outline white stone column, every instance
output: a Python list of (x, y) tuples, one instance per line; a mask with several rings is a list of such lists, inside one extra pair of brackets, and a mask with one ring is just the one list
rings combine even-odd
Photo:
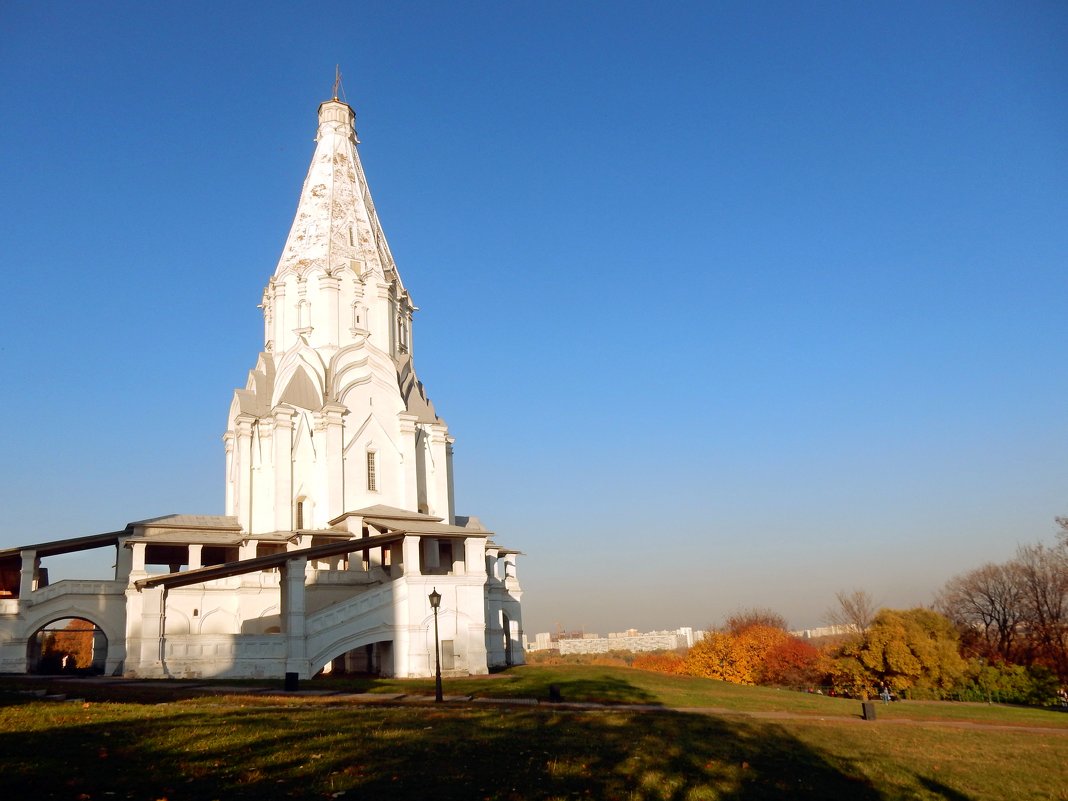
[(138, 579), (143, 577), (145, 573), (146, 543), (142, 542), (136, 542), (131, 544), (131, 579)]
[(417, 416), (403, 413), (398, 416), (400, 432), (400, 449), (402, 456), (402, 496), (400, 506), (406, 509), (414, 510), (418, 509), (418, 490), (417, 461), (422, 456), (418, 451), (416, 446), (417, 438)]
[(392, 341), (393, 318), (389, 296), (389, 284), (378, 280), (373, 288), (373, 297), (374, 309), (371, 315), (371, 340), (377, 347), (393, 356)]
[(203, 566), (202, 559), (203, 544), (190, 544), (188, 547), (188, 569), (191, 570), (197, 569)]
[(317, 499), (315, 527), (320, 528), (325, 527), (327, 522), (344, 513), (344, 489), (343, 416), (347, 411), (347, 407), (338, 403), (327, 403), (316, 415), (316, 428), (323, 433), (324, 453), (318, 459), (320, 471), (320, 485), (325, 491), (325, 497)]
[(431, 537), (420, 537), (420, 543), (421, 563), (423, 567), (428, 573), (436, 571), (440, 566), (438, 539)]
[(446, 436), (446, 476), (448, 500), (448, 513), (445, 521), (451, 525), (455, 525), (455, 508), (454, 485), (453, 458), (453, 448), (455, 440), (452, 436)]
[[(376, 548), (372, 548), (368, 550), (368, 571), (372, 570), (376, 568), (381, 568), (383, 563), (383, 552), (381, 547)], [(369, 527), (369, 534), (373, 536), (382, 532), (372, 527)]]
[(402, 542), (402, 551), (403, 573), (406, 576), (420, 575), (420, 537), (415, 535), (406, 535)]
[(116, 581), (120, 581), (127, 582), (133, 565), (133, 553), (131, 548), (127, 547), (124, 539), (120, 539), (117, 544), (116, 551), (116, 560), (114, 577)]
[(339, 346), (339, 325), (340, 279), (331, 275), (321, 274), (319, 278), (319, 304), (323, 310), (323, 314), (316, 329), (320, 336), (318, 342), (319, 346), (334, 347)]
[(234, 445), (234, 434), (228, 431), (223, 437), (225, 456), (225, 504), (224, 509), (226, 515), (234, 515), (235, 491), (233, 471)]
[(272, 345), (272, 338), (270, 329), (271, 325), (271, 303), (270, 284), (264, 289), (259, 307), (263, 313), (264, 332), (263, 336), (264, 346), (264, 350), (270, 352)]
[(308, 668), (306, 656), (305, 621), (305, 589), (307, 558), (301, 557), (286, 562), (282, 570), (282, 620), (286, 637), (286, 672), (297, 672), (301, 678), (307, 678)]
[(486, 541), (485, 537), (469, 537), (464, 540), (464, 544), (466, 567), (467, 575), (486, 576)]
[(286, 305), (286, 289), (285, 282), (272, 279), (271, 283), (273, 292), (272, 316), (273, 316), (271, 337), (274, 352), (283, 353), (288, 349), (293, 336), (288, 332), (287, 321), (288, 311)]
[(427, 425), (429, 436), (429, 445), (434, 466), (428, 470), (427, 481), (427, 497), (430, 514), (450, 520), (448, 474), (446, 453), (447, 427), (440, 424)]
[(237, 474), (236, 481), (236, 491), (237, 495), (234, 512), (238, 518), (238, 522), (249, 532), (253, 532), (252, 507), (252, 455), (251, 451), (252, 441), (252, 428), (255, 418), (247, 414), (239, 414), (235, 420), (235, 431), (236, 437), (235, 452)]
[(503, 574), (502, 578), (506, 586), (509, 590), (519, 590), (519, 585), (517, 575), (516, 553), (508, 553), (504, 556), (503, 563)]
[(153, 587), (142, 590), (142, 601), (140, 653), (141, 675), (148, 673), (158, 675), (162, 672), (161, 653), (164, 619), (163, 619), (165, 587)]
[(21, 562), (21, 568), (19, 598), (24, 601), (29, 598), (34, 589), (34, 583), (37, 571), (37, 566), (36, 551), (31, 549), (29, 550), (24, 550), (20, 552)]
[(499, 570), (498, 565), (499, 547), (492, 545), (485, 545), (486, 565), (486, 569), (489, 583), (492, 584), (499, 581)]
[(293, 469), (292, 460), (293, 418), (295, 413), (293, 409), (287, 406), (280, 406), (273, 409), (274, 431), (272, 439), (272, 457), (274, 476), (274, 528), (278, 531), (291, 531), (294, 525), (293, 508), (292, 473)]

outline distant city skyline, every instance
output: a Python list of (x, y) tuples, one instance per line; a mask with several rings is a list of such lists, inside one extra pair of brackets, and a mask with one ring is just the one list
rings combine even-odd
[(885, 607), (925, 605), (953, 574), (1012, 556), (1018, 544), (1055, 539), (1054, 516), (1068, 514), (1068, 313), (1068, 102), (1068, 9), (1062, 3), (850, 5), (744, 4), (405, 4), (337, 7), (328, 20), (281, 3), (148, 7), (134, 3), (41, 4), (13, 0), (0, 7), (6, 46), (0, 50), (0, 156), (8, 190), (0, 195), (6, 314), (0, 316), (0, 359), (5, 377), (0, 548), (114, 530), (133, 520), (173, 513), (222, 514), (223, 434), (228, 406), (263, 338), (259, 296), (281, 253), (312, 147), (316, 103), (329, 97), (339, 63), (381, 223), (418, 311), (413, 326), (414, 364), (455, 439), (456, 505), (519, 550), (525, 631), (707, 628), (738, 608), (772, 607), (796, 629), (820, 626), (837, 590), (863, 588)]

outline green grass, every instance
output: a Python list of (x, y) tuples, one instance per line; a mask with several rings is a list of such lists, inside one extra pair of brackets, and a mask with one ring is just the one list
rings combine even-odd
[[(44, 702), (0, 691), (0, 787), (5, 798), (136, 799), (294, 798), (491, 800), (600, 798), (633, 801), (698, 801), (702, 799), (843, 799), (865, 801), (911, 799), (1068, 801), (1068, 733), (1036, 732), (1026, 726), (1064, 727), (1067, 714), (980, 705), (913, 703), (878, 707), (877, 722), (858, 721), (860, 702), (610, 668), (555, 666), (523, 668), (492, 678), (446, 680), (446, 692), (546, 697), (549, 684), (558, 684), (566, 699), (663, 704), (663, 711), (635, 711), (623, 705), (606, 710), (576, 711), (549, 707), (456, 705), (359, 705), (327, 696), (239, 695), (204, 695), (153, 685), (138, 685), (141, 702)], [(432, 682), (367, 680), (304, 682), (311, 687), (408, 692), (432, 689)], [(80, 695), (131, 699), (131, 690), (81, 684)], [(670, 707), (723, 707), (727, 714), (694, 714), (671, 711)], [(797, 715), (781, 719), (753, 717), (742, 712)], [(26, 687), (25, 681), (4, 681), (0, 687)], [(957, 719), (988, 725), (946, 725)]]
[[(670, 708), (712, 707), (737, 712), (781, 713), (802, 715), (860, 717), (861, 701), (765, 687), (747, 687), (714, 680), (666, 675), (618, 667), (556, 665), (552, 666), (524, 666), (488, 677), (445, 679), (444, 687), (447, 694), (487, 697), (548, 699), (550, 684), (559, 687), (565, 701), (623, 704), (655, 704)], [(968, 721), (990, 724), (1068, 728), (1068, 715), (1057, 710), (971, 703), (903, 701), (886, 705), (876, 702), (878, 719), (897, 720), (906, 719)], [(433, 694), (433, 680), (412, 680), (325, 678), (301, 685), (361, 692), (395, 692)]]

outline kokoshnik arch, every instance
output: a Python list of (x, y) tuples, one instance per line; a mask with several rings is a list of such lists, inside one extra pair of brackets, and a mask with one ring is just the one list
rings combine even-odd
[[(120, 531), (0, 550), (0, 672), (34, 671), (36, 634), (56, 620), (79, 617), (95, 624), (108, 653), (93, 658), (107, 673), (152, 677), (279, 677), (290, 671), (307, 678), (322, 669), (376, 672), (396, 676), (432, 676), (435, 662), (429, 591), (440, 591), (441, 657), (445, 672), (475, 674), (522, 661), (521, 590), (516, 574), (517, 551), (500, 547), (476, 518), (455, 515), (451, 437), (414, 372), (412, 315), (417, 309), (401, 280), (376, 213), (358, 153), (353, 109), (336, 97), (319, 105), (316, 147), (282, 256), (263, 293), (264, 345), (243, 389), (234, 391), (226, 434), (225, 516), (175, 515), (131, 523)], [(116, 551), (115, 579), (49, 581), (43, 558), (107, 546)]]

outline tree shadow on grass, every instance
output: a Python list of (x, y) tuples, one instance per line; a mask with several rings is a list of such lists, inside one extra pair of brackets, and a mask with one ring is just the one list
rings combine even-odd
[[(494, 678), (478, 677), (466, 677), (458, 679), (444, 679), (444, 694), (471, 694), (477, 697), (528, 697), (544, 701), (552, 698), (551, 687), (556, 687), (562, 701), (620, 704), (651, 704), (657, 701), (651, 693), (620, 676), (586, 670), (582, 675), (572, 676), (565, 672), (557, 674), (498, 674)], [(348, 692), (373, 692), (382, 690), (429, 694), (433, 692), (433, 681), (428, 679), (406, 680), (387, 679), (349, 674), (344, 676), (319, 678), (301, 687)]]
[(671, 801), (715, 799), (843, 798), (872, 801), (884, 798), (849, 764), (820, 753), (773, 723), (661, 712), (612, 711), (583, 713), (537, 708), (476, 709), (440, 707), (216, 708), (176, 705), (157, 706), (32, 704), (9, 715), (0, 738), (5, 796), (42, 798), (117, 797), (188, 799), (231, 798), (318, 798), (329, 797), (451, 800), (590, 798)]

